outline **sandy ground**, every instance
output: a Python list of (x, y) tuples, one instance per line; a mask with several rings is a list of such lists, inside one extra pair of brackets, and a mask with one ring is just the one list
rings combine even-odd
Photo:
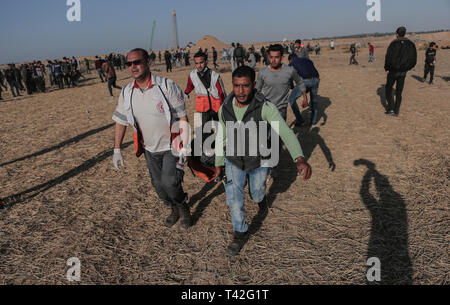
[[(189, 193), (195, 225), (186, 231), (177, 225), (170, 229), (164, 227), (163, 222), (169, 211), (159, 200), (150, 183), (144, 160), (134, 157), (131, 130), (127, 132), (123, 153), (127, 167), (119, 173), (112, 165), (113, 126), (111, 118), (117, 100), (108, 99), (108, 91), (95, 74), (87, 75), (80, 87), (13, 99), (9, 93), (2, 92), (7, 101), (0, 103), (2, 122), (0, 130), (0, 197), (9, 207), (0, 211), (0, 284), (68, 284), (66, 260), (74, 256), (81, 260), (81, 284), (366, 284), (367, 258), (380, 258), (382, 283), (450, 284), (449, 245), (450, 212), (449, 176), (450, 50), (439, 50), (434, 86), (420, 81), (423, 71), (424, 51), (420, 49), (417, 67), (407, 75), (400, 117), (387, 117), (384, 113), (384, 85), (386, 76), (383, 67), (387, 38), (383, 44), (377, 45), (374, 64), (367, 63), (367, 47), (357, 56), (360, 66), (348, 65), (349, 55), (339, 48), (333, 52), (324, 49), (321, 56), (311, 56), (321, 75), (319, 94), (320, 122), (316, 127), (295, 129), (313, 171), (311, 180), (306, 182), (296, 177), (295, 168), (284, 153), (282, 176), (270, 186), (271, 207), (267, 215), (258, 212), (258, 207), (247, 198), (246, 207), (252, 235), (239, 256), (230, 259), (224, 255), (232, 236), (231, 218), (222, 185), (207, 185), (186, 170), (184, 188)], [(167, 75), (161, 65), (154, 68), (155, 73), (170, 77), (185, 89), (189, 68), (182, 66)], [(222, 75), (227, 91), (231, 92), (231, 74), (227, 64)], [(123, 86), (131, 81), (126, 71), (118, 71), (118, 85)], [(189, 118), (193, 120), (194, 98), (188, 101)], [(288, 111), (288, 123), (294, 122), (293, 113)], [(335, 170), (330, 169), (329, 162), (335, 163)]]

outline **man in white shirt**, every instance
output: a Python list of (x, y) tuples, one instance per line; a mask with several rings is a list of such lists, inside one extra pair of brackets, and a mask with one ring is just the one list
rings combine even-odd
[[(172, 211), (170, 215), (164, 222), (167, 227), (173, 226), (181, 216), (181, 227), (188, 228), (191, 224), (191, 215), (186, 204), (187, 196), (182, 187), (184, 172), (183, 168), (184, 164), (183, 160), (189, 153), (188, 138), (190, 133), (186, 113), (184, 95), (181, 89), (172, 80), (160, 77), (150, 72), (150, 59), (148, 53), (142, 49), (134, 49), (128, 54), (126, 64), (129, 68), (134, 81), (128, 84), (122, 91), (112, 119), (116, 122), (115, 135), (115, 141), (113, 161), (115, 167), (119, 170), (119, 162), (123, 167), (123, 159), (120, 149), (125, 133), (128, 124), (133, 126), (135, 131), (135, 144), (137, 157), (144, 152), (152, 183), (159, 197)], [(175, 141), (181, 139), (177, 134), (181, 134), (182, 146)]]

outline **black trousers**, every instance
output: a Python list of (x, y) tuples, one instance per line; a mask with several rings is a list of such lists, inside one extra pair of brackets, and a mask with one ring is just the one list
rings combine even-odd
[(64, 73), (64, 81), (66, 86), (70, 88), (71, 81), (70, 74), (71, 73)]
[(433, 82), (434, 74), (435, 67), (434, 64), (431, 65), (427, 63), (425, 63), (424, 72), (424, 77), (422, 78), (426, 79), (428, 74), (429, 72), (430, 74), (430, 85)]
[[(388, 111), (394, 111), (395, 114), (399, 114), (399, 111), (402, 100), (402, 91), (403, 91), (406, 74), (406, 72), (389, 72), (387, 76), (387, 81), (385, 89), (387, 91), (385, 92), (388, 105)], [(395, 82), (396, 84), (396, 94), (395, 103), (394, 103), (392, 90)]]
[(237, 67), (244, 66), (244, 58), (242, 57), (236, 57), (236, 59)]
[(178, 160), (178, 157), (173, 156), (172, 151), (168, 151), (156, 153), (151, 153), (145, 149), (145, 156), (147, 164), (147, 167), (151, 177), (151, 181), (159, 197), (167, 206), (180, 205), (184, 204), (187, 200), (187, 195), (183, 190), (182, 183), (185, 171), (177, 169), (176, 164)]

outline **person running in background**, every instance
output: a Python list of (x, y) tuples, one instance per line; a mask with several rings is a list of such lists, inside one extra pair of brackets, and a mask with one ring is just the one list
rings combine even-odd
[(315, 47), (315, 53), (316, 55), (320, 55), (320, 48), (321, 50), (320, 45), (318, 42)]
[[(415, 66), (417, 62), (417, 51), (414, 43), (405, 37), (406, 33), (406, 27), (399, 27), (396, 32), (396, 39), (392, 41), (387, 50), (385, 58), (385, 64), (384, 68), (386, 72), (388, 72), (386, 84), (385, 88), (386, 92), (385, 92), (388, 105), (386, 111), (386, 115), (398, 116), (400, 107), (402, 100), (402, 93), (407, 72)], [(396, 98), (394, 105), (392, 88), (396, 82)]]
[(249, 64), (249, 68), (250, 66), (253, 70), (255, 68), (256, 64), (256, 59), (253, 48), (249, 48), (249, 55), (247, 60)]
[(102, 65), (102, 70), (104, 71), (108, 85), (108, 89), (110, 94), (110, 98), (114, 97), (113, 96), (113, 94), (112, 87), (121, 90), (123, 89), (121, 87), (116, 85), (116, 81), (117, 79), (115, 70), (111, 63), (109, 61), (105, 61)]
[[(309, 59), (303, 58), (299, 58), (295, 57), (295, 54), (290, 54), (288, 58), (289, 62), (289, 66), (294, 67), (297, 72), (302, 79), (305, 85), (306, 92), (310, 92), (311, 110), (311, 119), (309, 125), (311, 126), (317, 124), (318, 118), (318, 91), (320, 79), (319, 73), (315, 67), (313, 62)], [(296, 100), (303, 94), (300, 91), (298, 85), (293, 89), (289, 99), (289, 101), (293, 111), (296, 118), (296, 126), (303, 125), (304, 121), (299, 109)], [(307, 104), (303, 102), (302, 107), (306, 109)]]
[[(255, 88), (259, 91), (263, 93), (265, 97), (277, 107), (285, 121), (287, 117), (287, 108), (289, 101), (289, 93), (291, 88), (291, 84), (295, 82), (303, 96), (303, 104), (307, 104), (306, 88), (302, 78), (299, 75), (293, 67), (282, 64), (284, 48), (280, 44), (270, 45), (269, 50), (268, 49), (270, 65), (259, 71)], [(270, 172), (270, 176), (273, 178), (277, 178), (277, 169), (275, 166)], [(281, 142), (278, 149), (281, 153)], [(304, 122), (296, 122), (296, 124), (301, 124)]]
[(355, 64), (358, 65), (358, 61), (357, 63), (355, 56), (356, 57), (357, 52), (355, 44), (353, 44), (355, 43), (351, 44), (350, 48), (351, 58), (350, 56), (350, 61), (349, 65)]
[(334, 50), (335, 46), (335, 44), (334, 40), (331, 40), (330, 43), (330, 49), (333, 50)]
[(95, 63), (95, 68), (97, 71), (100, 78), (103, 84), (104, 80), (103, 76), (104, 74), (102, 68), (102, 61), (98, 56), (94, 57), (96, 58)]
[(303, 43), (302, 45), (302, 41), (299, 39), (298, 38), (295, 42), (295, 48), (294, 55), (295, 53), (297, 57), (302, 58), (308, 58), (309, 60), (309, 54), (307, 48), (306, 49)]
[(426, 50), (425, 55), (425, 59), (424, 76), (423, 78), (425, 82), (428, 74), (429, 72), (430, 74), (430, 79), (429, 84), (431, 85), (433, 82), (434, 74), (436, 59), (436, 52), (437, 46), (435, 42), (431, 42), (428, 49)]
[(373, 62), (375, 60), (374, 57), (374, 45), (369, 42), (368, 44), (369, 50), (369, 62)]
[(213, 61), (214, 69), (217, 69), (218, 65), (217, 66), (217, 61), (218, 55), (216, 50), (215, 47), (212, 47), (213, 53)]
[(164, 57), (166, 66), (166, 72), (169, 73), (167, 72), (172, 72), (172, 55), (168, 52), (170, 51), (166, 50), (165, 53)]

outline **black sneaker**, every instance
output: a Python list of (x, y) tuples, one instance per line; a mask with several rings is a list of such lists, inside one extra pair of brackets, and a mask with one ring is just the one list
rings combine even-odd
[(165, 222), (165, 226), (170, 227), (172, 227), (177, 222), (180, 217), (179, 212), (179, 210), (177, 206), (173, 205), (171, 208), (172, 211), (170, 215), (166, 218)]
[(392, 110), (388, 110), (384, 113), (387, 115), (394, 115), (394, 112)]
[(229, 256), (234, 256), (238, 255), (248, 237), (248, 232), (243, 232), (245, 233), (235, 231), (234, 234), (232, 242), (229, 245), (226, 250), (226, 254)]
[(190, 227), (192, 223), (191, 219), (191, 215), (188, 207), (185, 203), (183, 204), (178, 206), (179, 213), (181, 217), (181, 226), (186, 229)]

